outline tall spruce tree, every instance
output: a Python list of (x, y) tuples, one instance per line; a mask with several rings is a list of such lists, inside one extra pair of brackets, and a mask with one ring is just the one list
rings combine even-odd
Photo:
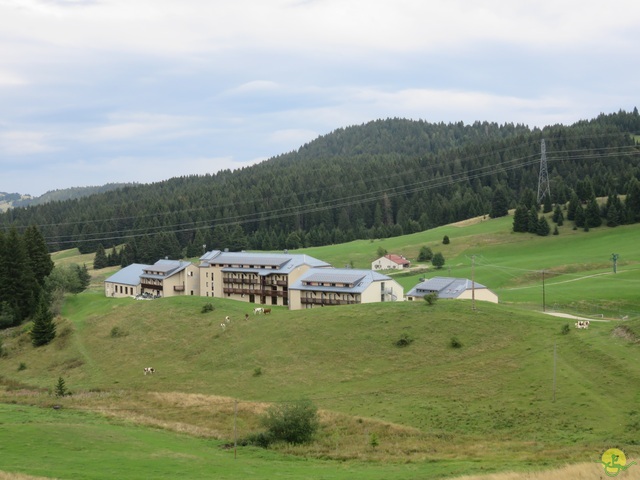
[(42, 294), (39, 299), (37, 309), (33, 317), (33, 325), (31, 331), (31, 339), (33, 346), (37, 347), (45, 345), (51, 342), (55, 338), (56, 332), (56, 328), (53, 315), (49, 308), (48, 302)]
[(540, 216), (539, 220), (538, 221), (538, 227), (536, 233), (540, 236), (548, 236), (550, 232), (550, 227), (547, 220), (545, 216)]
[(513, 232), (528, 232), (529, 212), (527, 207), (523, 205), (518, 205), (515, 210), (513, 224)]
[(39, 229), (35, 226), (29, 226), (26, 230), (23, 236), (25, 246), (31, 268), (37, 282), (42, 286), (44, 285), (44, 280), (51, 272), (54, 266), (54, 262), (52, 260), (45, 241)]
[(602, 219), (600, 215), (600, 210), (595, 196), (592, 196), (587, 203), (585, 210), (585, 226), (592, 228), (599, 227), (602, 223)]
[(508, 202), (507, 197), (505, 191), (502, 187), (498, 187), (494, 192), (491, 206), (490, 217), (495, 218), (506, 216), (508, 213)]
[(93, 268), (96, 270), (104, 268), (108, 266), (108, 259), (104, 247), (100, 242), (97, 246), (94, 257)]

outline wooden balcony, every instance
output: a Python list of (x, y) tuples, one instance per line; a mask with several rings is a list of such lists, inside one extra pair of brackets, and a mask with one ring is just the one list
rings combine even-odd
[(346, 305), (357, 304), (360, 302), (357, 300), (346, 300), (338, 299), (306, 298), (302, 297), (301, 300), (301, 304), (324, 305), (330, 306), (335, 305)]

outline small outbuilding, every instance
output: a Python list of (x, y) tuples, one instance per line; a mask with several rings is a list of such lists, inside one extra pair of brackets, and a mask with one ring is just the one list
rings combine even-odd
[(383, 256), (372, 262), (371, 267), (372, 270), (405, 269), (411, 267), (411, 262), (403, 256), (394, 254), (388, 254)]
[(413, 287), (406, 295), (407, 300), (410, 301), (422, 299), (426, 294), (437, 293), (438, 298), (463, 299), (473, 299), (494, 303), (498, 303), (498, 296), (492, 291), (483, 285), (465, 278), (439, 277), (435, 277), (425, 280)]

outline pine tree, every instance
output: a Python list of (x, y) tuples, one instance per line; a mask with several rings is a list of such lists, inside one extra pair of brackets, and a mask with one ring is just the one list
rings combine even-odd
[(545, 216), (540, 216), (536, 233), (540, 236), (548, 236), (550, 232), (550, 227), (547, 220)]
[(508, 215), (508, 202), (506, 194), (502, 187), (498, 187), (495, 191), (493, 197), (491, 206), (490, 217), (492, 218), (496, 218)]
[(571, 221), (575, 221), (576, 210), (581, 207), (581, 203), (577, 195), (573, 191), (568, 204), (567, 211), (567, 219)]
[(50, 310), (48, 303), (43, 295), (41, 295), (36, 312), (33, 318), (33, 325), (31, 331), (31, 336), (32, 344), (36, 347), (45, 345), (51, 342), (55, 338), (56, 330), (53, 315)]
[(24, 243), (31, 268), (36, 280), (40, 286), (44, 286), (44, 279), (50, 274), (53, 269), (54, 265), (49, 252), (44, 238), (36, 226), (29, 226), (26, 230), (23, 236)]
[(627, 194), (625, 202), (625, 206), (627, 215), (627, 219), (628, 223), (634, 223), (640, 221), (640, 181), (634, 178), (629, 183), (627, 190)]
[(575, 226), (580, 228), (586, 226), (585, 214), (584, 210), (582, 206), (578, 206), (575, 211), (574, 218), (574, 222)]
[(95, 254), (93, 266), (94, 270), (102, 269), (108, 266), (108, 260), (103, 246), (100, 242), (97, 247)]
[(531, 207), (528, 213), (528, 224), (527, 231), (530, 233), (537, 233), (538, 229), (538, 209), (534, 206), (532, 207)]
[(585, 225), (591, 228), (599, 227), (602, 223), (602, 219), (600, 216), (600, 210), (596, 199), (593, 195), (589, 200), (586, 207), (585, 212)]
[(550, 195), (547, 193), (544, 198), (543, 209), (543, 213), (548, 213), (552, 211), (552, 204)]
[(445, 262), (444, 255), (443, 257), (442, 253), (438, 252), (439, 253), (435, 253), (432, 259), (432, 264), (436, 269), (440, 269), (444, 266)]
[(553, 222), (560, 226), (564, 225), (563, 224), (564, 216), (561, 209), (560, 205), (556, 205), (552, 218)]
[(514, 213), (513, 228), (513, 232), (528, 232), (528, 224), (529, 220), (528, 209), (523, 205), (518, 205)]

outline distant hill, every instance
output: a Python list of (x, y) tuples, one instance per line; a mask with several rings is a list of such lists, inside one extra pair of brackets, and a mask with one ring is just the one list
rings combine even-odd
[(100, 186), (75, 187), (64, 189), (60, 189), (49, 191), (40, 196), (36, 197), (27, 194), (11, 193), (6, 193), (0, 192), (0, 210), (5, 204), (4, 212), (9, 208), (42, 205), (51, 202), (77, 199), (118, 189), (128, 186), (136, 185), (134, 183), (111, 183)]
[[(536, 197), (541, 151), (541, 140), (545, 140), (552, 203), (565, 204), (579, 188), (598, 197), (628, 194), (633, 182), (640, 180), (640, 148), (635, 135), (640, 134), (640, 116), (637, 110), (603, 115), (568, 126), (554, 125), (540, 129), (518, 124), (485, 122), (445, 124), (394, 118), (338, 129), (292, 151), (237, 171), (224, 170), (212, 175), (176, 177), (162, 182), (122, 187), (102, 193), (18, 209), (0, 215), (0, 228), (7, 225), (48, 225), (42, 231), (52, 250), (77, 247), (84, 253), (129, 242), (124, 263), (148, 263), (164, 257), (192, 257), (202, 253), (203, 245), (232, 251), (290, 249), (336, 244), (353, 240), (395, 237), (490, 213), (496, 190), (502, 192), (504, 207), (514, 208), (525, 198)], [(637, 212), (623, 222), (640, 220), (640, 203)]]

